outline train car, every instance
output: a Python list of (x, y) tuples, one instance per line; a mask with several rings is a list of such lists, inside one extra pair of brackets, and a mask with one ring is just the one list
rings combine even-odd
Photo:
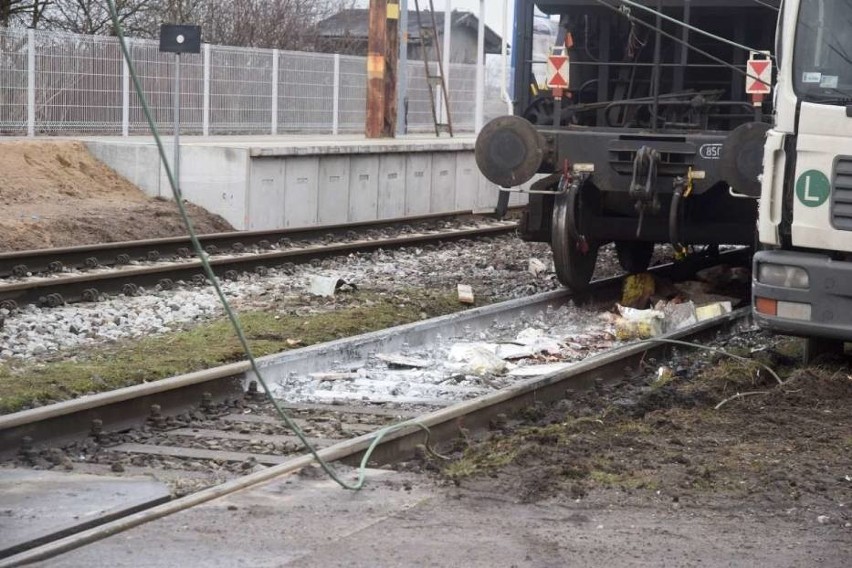
[[(771, 96), (757, 104), (746, 92), (747, 60), (771, 58), (779, 0), (516, 0), (516, 22), (512, 46), (514, 115), (497, 118), (486, 125), (477, 137), (476, 156), (479, 168), (490, 181), (510, 191), (526, 184), (530, 200), (521, 220), (522, 239), (551, 243), (557, 277), (565, 286), (581, 291), (591, 280), (600, 246), (614, 241), (621, 267), (630, 273), (646, 270), (656, 243), (671, 243), (680, 255), (691, 245), (753, 244), (764, 137), (772, 114)], [(569, 56), (569, 85), (558, 99), (545, 85), (542, 62), (533, 59), (532, 32), (535, 8), (560, 20), (555, 44)]]

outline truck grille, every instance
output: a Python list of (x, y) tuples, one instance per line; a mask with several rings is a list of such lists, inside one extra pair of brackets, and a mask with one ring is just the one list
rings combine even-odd
[(832, 181), (831, 218), (833, 227), (842, 230), (852, 231), (852, 157), (838, 157), (834, 169)]

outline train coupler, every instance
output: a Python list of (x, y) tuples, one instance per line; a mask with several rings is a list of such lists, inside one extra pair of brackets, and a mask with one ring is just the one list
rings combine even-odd
[(660, 155), (656, 150), (648, 146), (642, 146), (636, 153), (633, 163), (632, 179), (629, 188), (629, 196), (635, 200), (634, 206), (639, 215), (637, 225), (636, 238), (640, 237), (644, 219), (646, 213), (656, 214), (660, 209), (660, 203), (655, 188), (658, 164), (660, 160)]

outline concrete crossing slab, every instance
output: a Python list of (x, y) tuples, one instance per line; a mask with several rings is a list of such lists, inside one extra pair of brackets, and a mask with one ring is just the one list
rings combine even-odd
[(146, 478), (119, 478), (61, 472), (14, 469), (2, 469), (0, 473), (0, 559), (43, 543), (87, 529), (115, 518), (165, 502), (171, 497), (166, 484)]

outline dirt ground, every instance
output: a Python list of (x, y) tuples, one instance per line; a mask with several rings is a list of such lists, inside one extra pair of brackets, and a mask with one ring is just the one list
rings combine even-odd
[[(150, 198), (125, 179), (90, 155), (83, 143), (72, 141), (11, 141), (0, 143), (0, 251), (24, 250), (181, 235), (186, 232), (173, 202)], [(234, 230), (225, 220), (191, 204), (190, 213), (198, 232), (207, 233)]]
[[(745, 363), (720, 355), (684, 350), (668, 361), (647, 361), (643, 371), (619, 383), (570, 394), (553, 406), (538, 408), (496, 424), (483, 439), (462, 443), (449, 466), (434, 459), (425, 464), (447, 485), (468, 494), (498, 496), (518, 504), (580, 504), (587, 510), (631, 509), (651, 516), (677, 514), (695, 517), (760, 520), (764, 542), (774, 531), (796, 526), (803, 536), (831, 529), (848, 554), (852, 540), (852, 372), (848, 359), (827, 360), (806, 369), (799, 364), (800, 340), (775, 338), (753, 329), (719, 340), (716, 346), (750, 359)], [(839, 558), (838, 549), (813, 552), (829, 554), (832, 566)], [(782, 385), (761, 363), (776, 371)], [(678, 530), (659, 522), (659, 530)]]

